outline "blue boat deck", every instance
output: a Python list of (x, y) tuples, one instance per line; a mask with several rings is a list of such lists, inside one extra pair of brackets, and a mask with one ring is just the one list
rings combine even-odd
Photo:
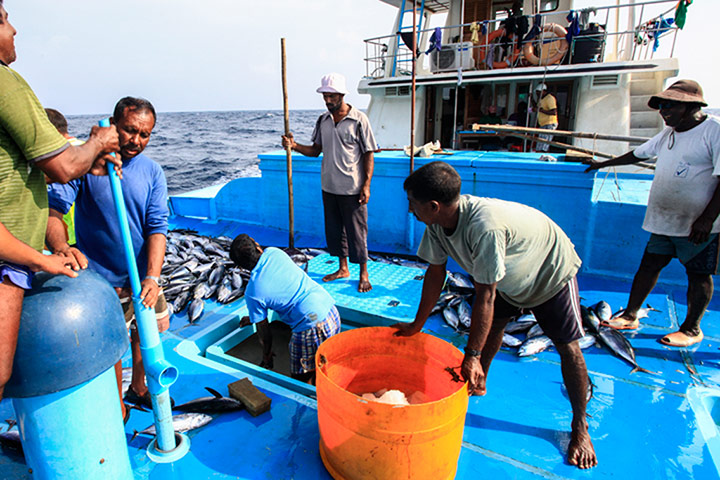
[[(706, 337), (702, 344), (690, 349), (669, 349), (656, 340), (676, 328), (685, 311), (685, 291), (659, 286), (647, 301), (655, 308), (638, 331), (628, 334), (641, 366), (658, 374), (634, 373), (629, 365), (596, 345), (584, 352), (595, 394), (588, 406), (590, 430), (600, 463), (594, 470), (582, 471), (565, 463), (572, 414), (561, 376), (558, 354), (552, 349), (525, 360), (518, 358), (513, 350), (503, 348), (494, 361), (488, 380), (488, 395), (470, 399), (456, 478), (594, 478), (601, 479), (637, 477), (687, 479), (718, 478), (718, 428), (711, 415), (719, 391), (720, 373), (720, 304), (713, 302), (703, 322)], [(180, 378), (170, 391), (178, 404), (206, 395), (205, 386), (227, 393), (226, 385), (245, 376), (272, 399), (272, 411), (253, 418), (247, 411), (218, 415), (206, 426), (190, 432), (191, 452), (173, 464), (153, 464), (145, 453), (150, 438), (142, 434), (131, 440), (133, 432), (152, 424), (152, 413), (134, 411), (125, 429), (136, 479), (164, 479), (175, 478), (329, 479), (318, 452), (319, 437), (313, 388), (228, 356), (224, 353), (252, 333), (252, 327), (237, 329), (238, 319), (245, 314), (244, 299), (227, 306), (208, 301), (206, 311), (195, 325), (188, 324), (185, 312), (172, 317), (170, 330), (161, 336), (167, 359), (181, 370)], [(365, 295), (357, 293), (356, 271), (351, 279), (325, 284), (351, 328), (356, 325), (379, 325), (412, 320), (420, 293), (422, 270), (372, 262), (369, 267), (374, 289)], [(579, 281), (583, 304), (590, 305), (602, 299), (618, 310), (625, 303), (630, 284), (582, 274)], [(8, 449), (0, 450), (0, 479), (32, 478), (21, 455)], [(462, 348), (467, 338), (446, 325), (439, 316), (430, 317), (425, 330)], [(325, 255), (311, 260), (308, 273), (317, 280), (337, 266)], [(14, 418), (10, 400), (0, 402), (0, 427), (7, 427), (1, 420)], [(225, 234), (232, 235), (227, 226), (217, 226)]]

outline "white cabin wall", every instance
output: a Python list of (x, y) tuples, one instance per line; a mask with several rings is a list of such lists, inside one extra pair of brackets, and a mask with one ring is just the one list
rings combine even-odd
[[(380, 148), (402, 148), (410, 144), (410, 121), (411, 99), (410, 95), (400, 96), (385, 96), (385, 89), (373, 89), (368, 92), (372, 97), (367, 109), (367, 114), (377, 141)], [(418, 87), (416, 93), (415, 143), (419, 146), (424, 144), (425, 120), (426, 88)]]
[[(578, 82), (576, 116), (574, 130), (580, 132), (625, 136), (629, 136), (630, 120), (630, 77), (627, 73), (619, 76), (617, 85), (607, 86), (593, 86), (593, 76), (589, 75), (581, 78)], [(627, 142), (606, 141), (575, 138), (572, 145), (574, 145), (613, 155), (619, 155), (629, 151), (629, 146)]]

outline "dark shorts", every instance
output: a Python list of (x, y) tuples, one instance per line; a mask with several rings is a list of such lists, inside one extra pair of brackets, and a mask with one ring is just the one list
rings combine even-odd
[(368, 221), (367, 205), (361, 205), (359, 201), (360, 195), (337, 195), (322, 191), (323, 198), (326, 239), (329, 253), (333, 256), (343, 258), (348, 257), (350, 262), (358, 264), (366, 263), (368, 259), (367, 244)]
[(498, 294), (494, 306), (494, 318), (510, 318), (518, 316), (529, 311), (535, 316), (544, 333), (556, 344), (568, 344), (580, 338), (585, 334), (582, 324), (577, 280), (574, 276), (556, 295), (541, 305), (530, 308), (521, 308), (510, 304)]
[(336, 306), (333, 306), (331, 310), (324, 320), (312, 328), (299, 332), (293, 332), (291, 336), (289, 344), (290, 362), (290, 370), (292, 374), (300, 374), (310, 372), (315, 370), (315, 355), (319, 346), (326, 340), (340, 332), (341, 326), (341, 320)]
[(677, 259), (685, 266), (687, 273), (692, 273), (706, 275), (716, 275), (718, 267), (719, 241), (719, 234), (715, 233), (710, 235), (709, 241), (699, 244), (692, 243), (687, 237), (674, 237), (662, 235), (651, 234), (646, 247), (645, 253), (661, 255), (667, 255)]
[(34, 274), (30, 269), (25, 266), (3, 261), (0, 261), (0, 283), (3, 283), (7, 277), (11, 283), (23, 289), (27, 290), (31, 289), (32, 282)]

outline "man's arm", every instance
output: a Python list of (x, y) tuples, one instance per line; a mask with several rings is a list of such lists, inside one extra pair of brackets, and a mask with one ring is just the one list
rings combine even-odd
[(273, 368), (272, 349), (272, 334), (270, 329), (268, 320), (266, 319), (256, 324), (257, 335), (263, 350), (263, 359), (261, 365), (262, 367), (271, 369)]
[(695, 221), (692, 226), (689, 238), (693, 243), (698, 244), (702, 243), (708, 240), (714, 223), (720, 213), (720, 182), (714, 192), (708, 204), (699, 217)]
[(606, 161), (602, 162), (596, 162), (592, 160), (586, 162), (589, 166), (586, 168), (585, 173), (607, 167), (624, 165), (628, 165), (640, 162), (642, 160), (634, 155), (634, 151), (630, 151), (622, 155)]
[[(471, 325), (466, 349), (480, 352), (484, 347), (494, 318), (494, 304), (496, 292), (496, 283), (490, 284), (481, 284), (475, 283), (475, 297), (471, 314)], [(483, 395), (485, 391), (485, 373), (481, 364), (481, 357), (472, 355), (466, 354), (462, 362), (461, 372), (463, 376), (469, 383), (469, 393), (473, 394), (476, 390)]]
[[(55, 156), (44, 159), (35, 163), (52, 182), (66, 183), (87, 173), (97, 159), (104, 162), (102, 155), (119, 151), (118, 135), (115, 126), (105, 128), (94, 126), (91, 131), (90, 137), (86, 143), (78, 146), (70, 146)], [(121, 160), (118, 158), (111, 161), (121, 167)]]
[(50, 251), (66, 258), (73, 270), (85, 269), (89, 265), (86, 257), (77, 249), (68, 245), (62, 213), (50, 207), (46, 233), (46, 244)]
[(34, 272), (43, 271), (53, 274), (62, 274), (72, 277), (78, 276), (73, 270), (69, 268), (69, 263), (64, 257), (57, 255), (44, 255), (18, 239), (0, 222), (0, 259), (16, 264), (25, 266)]
[(444, 284), (446, 275), (446, 263), (439, 265), (429, 265), (426, 271), (422, 289), (421, 298), (415, 318), (414, 322), (410, 323), (399, 323), (392, 326), (399, 330), (394, 335), (401, 336), (411, 336), (420, 332), (437, 301)]
[(374, 151), (370, 151), (363, 154), (361, 158), (365, 175), (365, 181), (362, 186), (360, 194), (359, 202), (361, 205), (369, 203), (370, 193), (370, 187), (372, 178), (374, 171)]
[(148, 264), (146, 276), (141, 283), (142, 290), (140, 296), (143, 300), (142, 304), (149, 308), (154, 308), (158, 297), (160, 288), (157, 280), (149, 277), (160, 278), (166, 247), (166, 237), (163, 233), (150, 234), (146, 241), (147, 245)]
[(293, 133), (288, 133), (288, 136), (282, 136), (282, 144), (284, 148), (290, 147), (290, 149), (298, 152), (305, 156), (312, 157), (318, 157), (322, 151), (322, 149), (320, 145), (314, 143), (311, 145), (301, 145), (294, 141)]

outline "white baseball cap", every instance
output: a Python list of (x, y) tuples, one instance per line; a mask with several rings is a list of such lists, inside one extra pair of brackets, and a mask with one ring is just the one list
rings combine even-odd
[(344, 76), (340, 74), (336, 73), (330, 73), (322, 77), (321, 81), (321, 85), (316, 91), (319, 93), (335, 93), (344, 95), (348, 93), (346, 86), (346, 80)]
[(537, 86), (535, 90), (538, 91), (542, 91), (547, 90), (546, 84), (542, 83), (538, 85)]

